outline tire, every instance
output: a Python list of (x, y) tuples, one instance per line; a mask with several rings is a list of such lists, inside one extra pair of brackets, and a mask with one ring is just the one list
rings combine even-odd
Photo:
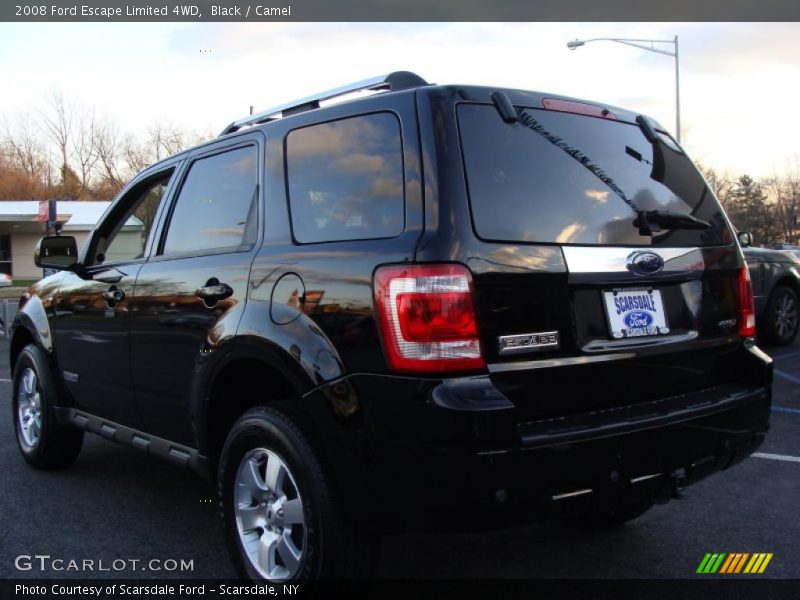
[(653, 506), (653, 502), (649, 500), (645, 500), (631, 504), (623, 504), (608, 510), (595, 512), (584, 515), (573, 521), (579, 525), (596, 528), (613, 528), (621, 526), (639, 517), (649, 510)]
[(772, 345), (783, 346), (791, 344), (797, 336), (800, 323), (800, 303), (794, 290), (784, 285), (779, 285), (773, 292), (768, 302), (762, 321), (763, 332), (762, 336), (764, 341)]
[(250, 580), (268, 580), (277, 582), (362, 579), (371, 576), (376, 566), (380, 538), (365, 534), (343, 518), (335, 492), (318, 453), (300, 424), (300, 419), (291, 416), (288, 410), (263, 406), (248, 410), (233, 425), (222, 450), (218, 466), (217, 489), (228, 548), (240, 575)]
[(42, 351), (33, 344), (29, 344), (20, 353), (14, 370), (12, 402), (16, 436), (19, 449), (25, 460), (35, 468), (45, 470), (58, 470), (68, 467), (76, 460), (81, 450), (83, 439), (83, 431), (73, 427), (61, 425), (57, 422), (54, 408), (58, 403), (58, 396), (50, 367)]

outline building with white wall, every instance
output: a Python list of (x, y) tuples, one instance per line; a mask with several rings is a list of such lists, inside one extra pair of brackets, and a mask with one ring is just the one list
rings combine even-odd
[[(8, 273), (16, 279), (39, 279), (43, 271), (34, 265), (33, 256), (35, 245), (44, 234), (44, 223), (39, 222), (39, 201), (0, 201), (0, 272)], [(109, 201), (57, 201), (57, 221), (62, 224), (62, 234), (74, 236), (80, 248), (91, 231), (110, 205)]]

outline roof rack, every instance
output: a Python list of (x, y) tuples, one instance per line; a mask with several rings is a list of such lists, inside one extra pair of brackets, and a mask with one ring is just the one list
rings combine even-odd
[(220, 136), (227, 135), (247, 126), (252, 126), (295, 114), (319, 108), (322, 101), (361, 91), (395, 91), (429, 85), (424, 79), (414, 73), (407, 71), (397, 71), (388, 74), (360, 81), (271, 108), (237, 120), (228, 125), (220, 134)]

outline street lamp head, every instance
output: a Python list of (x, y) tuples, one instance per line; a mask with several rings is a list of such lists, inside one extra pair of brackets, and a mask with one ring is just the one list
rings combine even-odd
[(574, 40), (567, 43), (567, 47), (571, 50), (575, 50), (576, 48), (585, 44), (585, 42), (577, 39)]

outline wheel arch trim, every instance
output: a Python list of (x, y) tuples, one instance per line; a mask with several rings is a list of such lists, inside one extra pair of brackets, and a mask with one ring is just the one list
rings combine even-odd
[(800, 296), (800, 274), (794, 267), (777, 278), (770, 293), (770, 297), (781, 285), (787, 285), (792, 288), (793, 291)]
[(254, 361), (260, 363), (282, 377), (294, 391), (299, 402), (305, 394), (317, 385), (294, 357), (279, 345), (258, 336), (237, 336), (215, 350), (213, 356), (201, 369), (194, 381), (190, 410), (192, 420), (194, 424), (198, 450), (210, 458), (210, 412), (212, 408), (212, 392), (220, 377), (235, 363), (242, 361)]
[(45, 354), (49, 361), (53, 362), (55, 357), (50, 323), (44, 305), (39, 297), (34, 295), (30, 297), (14, 318), (11, 328), (9, 356), (12, 372), (15, 366), (17, 357), (22, 348), (15, 348), (15, 341), (22, 335), (28, 335), (33, 341)]

